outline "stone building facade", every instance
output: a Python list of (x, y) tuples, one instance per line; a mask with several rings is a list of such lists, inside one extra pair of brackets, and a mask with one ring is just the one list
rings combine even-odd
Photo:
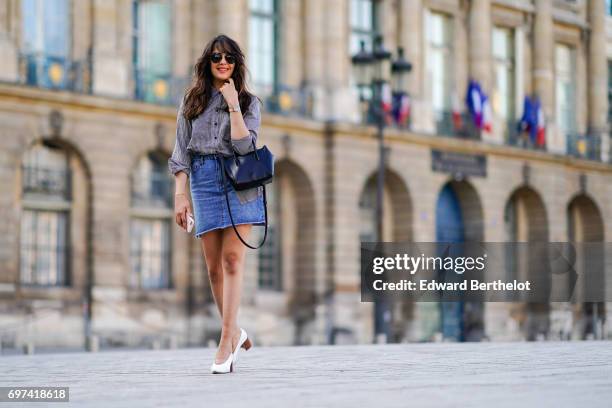
[[(385, 128), (384, 241), (432, 242), (450, 237), (468, 241), (609, 241), (612, 234), (612, 171), (609, 138), (609, 68), (612, 64), (612, 19), (605, 0), (276, 0), (146, 1), (112, 0), (63, 1), (1, 0), (0, 5), (0, 257), (0, 338), (5, 348), (33, 342), (38, 347), (81, 347), (89, 337), (104, 347), (123, 345), (201, 345), (218, 336), (220, 324), (209, 286), (200, 244), (174, 224), (171, 200), (173, 180), (163, 173), (174, 143), (177, 102), (205, 43), (218, 33), (230, 35), (244, 47), (256, 92), (266, 100), (259, 140), (276, 155), (275, 180), (269, 188), (270, 233), (265, 248), (247, 252), (240, 321), (259, 344), (274, 345), (373, 342), (375, 306), (360, 302), (360, 241), (372, 238), (378, 157), (376, 127), (363, 123), (349, 58), (359, 40), (381, 34), (389, 51), (401, 46), (413, 67), (407, 86), (411, 101), (410, 126)], [(445, 312), (435, 303), (397, 304), (390, 312), (392, 332), (388, 341), (505, 340), (611, 337), (612, 325), (604, 321), (606, 306), (554, 304), (536, 308), (523, 304), (486, 303), (478, 313), (478, 330), (455, 335), (442, 329)], [(462, 100), (470, 77), (477, 80), (493, 102), (493, 130), (468, 136), (449, 125), (454, 100)], [(536, 148), (512, 131), (522, 111), (524, 97), (537, 94), (547, 122), (545, 148)], [(439, 157), (477, 160), (484, 174), (468, 175), (436, 170)], [(457, 308), (450, 323), (460, 326), (467, 312)], [(261, 236), (257, 226), (250, 241)]]

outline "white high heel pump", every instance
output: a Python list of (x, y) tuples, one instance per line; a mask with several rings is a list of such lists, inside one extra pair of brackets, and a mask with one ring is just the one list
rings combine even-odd
[(220, 373), (221, 374), (232, 372), (233, 370), (234, 355), (235, 354), (231, 353), (230, 354), (226, 360), (222, 363), (218, 364), (213, 361), (213, 363), (211, 366), (211, 373), (216, 374)]
[(245, 330), (241, 328), (241, 332), (239, 340), (237, 345), (235, 349), (232, 354), (234, 363), (237, 359), (238, 352), (242, 346), (245, 350), (245, 351), (249, 349), (252, 345), (252, 344)]

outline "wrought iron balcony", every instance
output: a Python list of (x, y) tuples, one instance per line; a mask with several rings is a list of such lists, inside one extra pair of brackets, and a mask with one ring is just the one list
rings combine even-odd
[(443, 136), (476, 140), (480, 140), (480, 130), (475, 125), (469, 113), (461, 113), (457, 119), (454, 119), (452, 111), (438, 111), (434, 113), (436, 129), (436, 134)]
[(284, 85), (279, 85), (277, 90), (264, 99), (264, 106), (266, 111), (287, 116), (291, 116), (312, 117), (313, 109), (313, 95), (305, 88), (295, 88)]
[(163, 171), (157, 171), (149, 173), (145, 176), (137, 175), (133, 175), (131, 178), (133, 188), (131, 196), (133, 205), (138, 207), (159, 208), (172, 208), (173, 204), (173, 191), (174, 191), (172, 179)]
[(567, 152), (568, 155), (589, 160), (601, 161), (601, 134), (593, 133), (581, 134), (573, 132), (566, 134)]
[(21, 53), (19, 56), (19, 83), (27, 85), (50, 89), (68, 90), (73, 92), (86, 93), (91, 92), (91, 67), (90, 58), (77, 61), (66, 58), (43, 53)]
[(535, 140), (532, 139), (528, 131), (519, 131), (519, 122), (518, 118), (513, 120), (507, 120), (504, 132), (505, 132), (505, 141), (508, 145), (525, 149), (532, 150), (545, 150), (545, 146), (538, 146)]
[(376, 111), (372, 104), (370, 99), (364, 99), (360, 101), (360, 106), (359, 106), (362, 119), (362, 123), (370, 125), (376, 125), (378, 121), (378, 115), (383, 114), (387, 118), (386, 121), (385, 126), (401, 130), (408, 130), (412, 128), (412, 115), (408, 115), (404, 123), (397, 123), (394, 118), (390, 115), (382, 112), (381, 108), (377, 108)]
[(42, 195), (49, 197), (55, 197), (66, 200), (71, 200), (71, 174), (68, 170), (45, 167), (22, 165), (23, 180), (22, 185), (23, 193), (27, 195), (29, 194)]
[(183, 95), (185, 89), (189, 82), (189, 78), (185, 77), (176, 77), (166, 74), (157, 74), (149, 70), (134, 69), (134, 98), (143, 102), (167, 105), (178, 105)]

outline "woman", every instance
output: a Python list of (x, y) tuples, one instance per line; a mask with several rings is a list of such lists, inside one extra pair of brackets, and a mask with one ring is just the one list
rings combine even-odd
[(233, 229), (227, 207), (223, 185), (228, 191), (232, 215), (238, 232), (246, 240), (253, 225), (264, 225), (265, 217), (261, 187), (236, 192), (228, 179), (222, 176), (220, 159), (234, 153), (243, 154), (254, 149), (260, 123), (260, 100), (246, 89), (246, 68), (242, 51), (235, 41), (224, 35), (219, 35), (209, 42), (195, 65), (192, 84), (186, 92), (178, 112), (175, 148), (168, 162), (171, 173), (175, 175), (175, 221), (181, 228), (186, 229), (188, 216), (191, 212), (191, 206), (186, 194), (186, 182), (189, 177), (195, 220), (195, 237), (200, 238), (214, 298), (222, 319), (222, 330), (218, 348), (211, 369), (211, 373), (224, 373), (231, 372), (240, 348), (250, 349), (251, 343), (246, 332), (237, 325), (237, 317), (241, 293), (245, 248)]

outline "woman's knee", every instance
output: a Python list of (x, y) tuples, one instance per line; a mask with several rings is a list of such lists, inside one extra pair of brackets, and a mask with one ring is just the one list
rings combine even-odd
[(225, 251), (222, 255), (222, 260), (223, 270), (228, 273), (233, 273), (237, 272), (241, 262), (241, 258), (240, 254), (236, 251), (229, 250), (231, 251)]

